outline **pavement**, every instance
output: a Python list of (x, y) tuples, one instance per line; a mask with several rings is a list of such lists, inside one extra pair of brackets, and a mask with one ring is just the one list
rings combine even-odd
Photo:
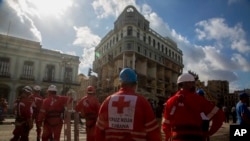
[[(6, 118), (2, 124), (0, 124), (0, 141), (10, 141), (10, 140), (13, 136), (12, 131), (13, 133), (14, 127), (15, 127), (13, 123), (14, 123), (14, 118)], [(86, 139), (86, 134), (85, 129), (83, 125), (79, 124), (80, 125), (79, 128), (79, 141), (85, 141)], [(29, 136), (29, 140), (32, 141), (36, 141), (36, 131), (35, 124), (34, 126), (30, 132)], [(71, 141), (74, 141), (74, 124), (71, 124)], [(62, 129), (60, 141), (66, 141), (66, 137), (64, 135), (64, 126)]]
[[(4, 122), (1, 124), (0, 125), (0, 141), (8, 141), (13, 137), (12, 132), (14, 128), (14, 118), (6, 118)], [(229, 132), (230, 124), (232, 123), (223, 123), (222, 127), (212, 136), (210, 137), (210, 141), (229, 141)], [(82, 124), (81, 126), (79, 123), (79, 141), (86, 141), (86, 134), (85, 129)], [(29, 138), (30, 141), (36, 141), (36, 136), (35, 125), (34, 128), (30, 131)], [(71, 140), (74, 141), (74, 124), (71, 124)], [(63, 127), (60, 140), (63, 141), (67, 140), (66, 139), (64, 136), (64, 132)]]

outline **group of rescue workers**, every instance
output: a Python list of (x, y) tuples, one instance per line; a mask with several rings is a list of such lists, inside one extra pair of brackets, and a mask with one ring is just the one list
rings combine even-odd
[[(116, 92), (108, 97), (100, 104), (95, 95), (96, 93), (94, 86), (87, 86), (87, 95), (80, 99), (75, 106), (75, 111), (80, 113), (81, 117), (85, 119), (85, 124), (87, 136), (87, 141), (159, 141), (163, 140), (168, 141), (206, 141), (208, 137), (216, 133), (223, 123), (225, 117), (222, 110), (204, 98), (204, 92), (200, 90), (196, 92), (195, 81), (194, 77), (188, 73), (184, 73), (178, 77), (177, 82), (179, 90), (165, 102), (161, 126), (157, 120), (154, 112), (148, 100), (141, 95), (136, 93), (137, 83), (137, 76), (135, 71), (130, 68), (123, 68), (119, 74), (120, 82), (120, 89)], [(21, 94), (15, 102), (14, 106), (16, 117), (15, 128), (13, 132), (14, 136), (10, 141), (16, 141), (20, 139), (22, 141), (28, 141), (29, 132), (35, 120), (37, 135), (37, 140), (48, 141), (52, 139), (55, 141), (59, 141), (63, 122), (64, 106), (72, 102), (72, 96), (62, 96), (57, 94), (57, 89), (55, 85), (50, 85), (47, 90), (47, 94), (46, 98), (42, 98), (39, 94), (42, 87), (35, 85), (33, 89), (29, 86), (25, 86), (22, 90)], [(163, 132), (165, 136), (161, 135), (161, 128)]]

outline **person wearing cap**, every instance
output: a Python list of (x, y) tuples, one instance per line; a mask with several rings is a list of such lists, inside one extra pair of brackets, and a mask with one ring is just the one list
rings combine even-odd
[(42, 126), (43, 124), (42, 135), (42, 141), (47, 141), (52, 138), (53, 138), (53, 141), (59, 141), (60, 139), (61, 130), (63, 125), (63, 119), (64, 107), (68, 104), (72, 102), (72, 97), (67, 96), (63, 96), (57, 95), (57, 87), (54, 85), (50, 85), (47, 90), (48, 97), (43, 100), (43, 103), (38, 116), (38, 126)]
[(244, 92), (239, 94), (239, 99), (240, 99), (238, 103), (236, 105), (237, 122), (237, 124), (241, 125), (245, 125), (250, 126), (250, 112), (248, 108), (247, 109), (247, 104), (246, 104), (249, 99), (249, 95), (246, 93)]
[(97, 121), (96, 126), (96, 141), (132, 141), (136, 140), (155, 141), (161, 141), (161, 136), (160, 127), (153, 111), (149, 102), (142, 95), (135, 93), (136, 88), (137, 84), (137, 76), (134, 70), (130, 68), (125, 68), (121, 70), (119, 75), (120, 81), (120, 89), (115, 93), (107, 97), (101, 105), (99, 112)]
[(100, 108), (100, 104), (98, 100), (95, 95), (96, 93), (95, 88), (92, 86), (88, 86), (87, 89), (87, 95), (81, 98), (80, 101), (76, 104), (75, 108), (76, 112), (79, 112), (82, 118), (84, 118), (86, 122), (85, 122), (87, 138), (87, 141), (95, 141), (95, 126), (98, 114), (99, 108)]
[(37, 141), (40, 141), (41, 132), (41, 128), (38, 124), (38, 115), (43, 102), (43, 98), (40, 94), (41, 90), (41, 87), (39, 85), (35, 85), (33, 88), (33, 92), (31, 96), (30, 94), (30, 97), (33, 101), (32, 105), (33, 111), (33, 117), (32, 115), (33, 121), (34, 121), (36, 125)]
[[(165, 136), (165, 141), (191, 141), (189, 140), (196, 141), (203, 141), (207, 139), (207, 137), (213, 135), (222, 125), (224, 120), (224, 116), (223, 111), (207, 100), (203, 97), (196, 94), (195, 87), (195, 80), (192, 74), (187, 73), (183, 73), (177, 78), (177, 83), (180, 89), (171, 97), (166, 101), (163, 115), (162, 124), (162, 128), (164, 132)], [(204, 120), (208, 120), (212, 121), (211, 126), (208, 131), (204, 131), (203, 122)]]
[(29, 139), (29, 131), (33, 128), (32, 113), (33, 115), (32, 104), (32, 100), (28, 97), (30, 96), (32, 92), (32, 88), (29, 86), (24, 86), (26, 87), (22, 88), (21, 93), (19, 96), (19, 97), (14, 103), (14, 110), (16, 118), (15, 119), (15, 127), (13, 131), (13, 138), (10, 139), (10, 141), (28, 141)]
[(204, 97), (205, 93), (203, 89), (198, 89), (196, 92), (197, 94)]

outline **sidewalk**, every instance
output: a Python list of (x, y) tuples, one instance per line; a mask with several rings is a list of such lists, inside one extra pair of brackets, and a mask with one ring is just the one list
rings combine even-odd
[(230, 139), (230, 134), (229, 136), (230, 130), (230, 123), (223, 123), (222, 127), (212, 136), (210, 137), (210, 141), (229, 141)]
[[(12, 132), (14, 128), (14, 124), (13, 124), (15, 119), (13, 118), (6, 118), (4, 122), (0, 126), (0, 141), (8, 141), (12, 136)], [(223, 123), (222, 127), (212, 136), (210, 137), (210, 141), (229, 141), (229, 137), (230, 123)], [(80, 140), (86, 139), (86, 134), (85, 129), (81, 128), (80, 127), (80, 132), (79, 137), (80, 135)], [(30, 133), (30, 140), (33, 141), (34, 138), (35, 140), (35, 128), (33, 128)], [(63, 141), (64, 139), (64, 134), (63, 129), (61, 135), (61, 140)], [(73, 129), (73, 125), (72, 123), (72, 127)], [(72, 133), (74, 132), (72, 129)], [(72, 136), (73, 138), (73, 133)]]

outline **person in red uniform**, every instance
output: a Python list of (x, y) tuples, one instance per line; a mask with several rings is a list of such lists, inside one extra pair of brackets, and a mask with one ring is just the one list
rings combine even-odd
[(142, 95), (135, 93), (136, 88), (137, 84), (137, 76), (134, 70), (130, 68), (125, 68), (121, 70), (119, 75), (120, 79), (120, 87), (119, 91), (107, 97), (102, 104), (99, 111), (96, 130), (96, 141), (132, 141), (136, 140), (155, 141), (161, 141), (161, 136), (160, 127), (153, 111), (150, 104)]
[(33, 125), (32, 116), (33, 112), (32, 107), (32, 101), (29, 97), (29, 96), (32, 92), (32, 88), (29, 86), (25, 86), (22, 90), (21, 94), (14, 104), (14, 111), (16, 116), (15, 123), (15, 130), (14, 128), (13, 133), (14, 137), (9, 141), (28, 141), (29, 139), (29, 132), (31, 128), (32, 130)]
[(71, 103), (72, 99), (71, 97), (65, 96), (61, 96), (57, 95), (57, 87), (54, 85), (50, 85), (47, 90), (48, 96), (43, 101), (42, 108), (41, 106), (40, 112), (38, 116), (38, 125), (41, 126), (42, 126), (43, 123), (42, 136), (42, 141), (48, 141), (52, 136), (53, 140), (54, 141), (58, 141), (60, 140), (60, 136), (63, 123), (63, 118), (64, 108), (66, 105), (67, 104)]
[[(162, 124), (162, 128), (164, 132), (165, 136), (165, 141), (170, 141), (168, 140), (175, 141), (204, 141), (205, 137), (213, 135), (222, 125), (225, 117), (224, 116), (223, 111), (207, 100), (203, 97), (196, 94), (195, 89), (195, 82), (194, 77), (188, 73), (184, 73), (177, 78), (177, 83), (180, 88), (170, 99), (168, 99), (165, 105)], [(210, 128), (208, 131), (204, 132), (202, 128), (203, 120), (210, 120), (212, 123)]]
[(38, 124), (38, 115), (40, 111), (40, 109), (42, 105), (43, 101), (43, 97), (41, 96), (40, 95), (41, 87), (39, 85), (35, 85), (33, 88), (33, 94), (31, 95), (30, 96), (31, 99), (33, 99), (33, 105), (32, 103), (33, 112), (33, 116), (32, 116), (34, 123), (35, 121), (36, 127), (37, 137), (37, 141), (40, 141), (41, 129), (41, 128)]
[(100, 108), (100, 104), (98, 100), (95, 96), (96, 92), (95, 93), (95, 88), (92, 86), (88, 86), (87, 89), (87, 95), (82, 98), (77, 104), (75, 108), (76, 111), (80, 113), (81, 117), (83, 117), (86, 121), (86, 127), (87, 141), (95, 141), (95, 126), (98, 114), (99, 108)]

